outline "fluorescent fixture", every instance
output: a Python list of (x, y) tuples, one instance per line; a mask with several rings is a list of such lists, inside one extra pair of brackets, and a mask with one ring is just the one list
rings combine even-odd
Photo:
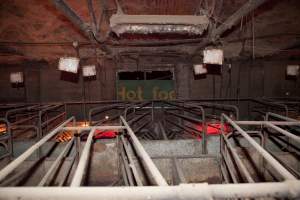
[(23, 73), (21, 72), (13, 72), (15, 73), (11, 73), (10, 76), (10, 82), (13, 83), (23, 83), (24, 79), (23, 78)]
[(207, 72), (207, 68), (202, 64), (195, 64), (194, 66), (193, 64), (194, 70), (195, 75), (206, 74)]
[(223, 63), (223, 50), (219, 49), (206, 49), (208, 50), (204, 50), (203, 53), (204, 58), (203, 59), (203, 63), (207, 64), (211, 64), (222, 65)]
[(79, 62), (79, 58), (73, 57), (62, 57), (61, 59), (60, 57), (59, 64), (59, 70), (73, 73), (77, 73), (78, 72)]
[(96, 76), (96, 69), (95, 65), (89, 65), (87, 66), (83, 66), (82, 71), (83, 69), (83, 76), (86, 77)]
[(300, 69), (299, 65), (288, 65), (286, 69), (286, 74), (289, 76), (298, 76), (299, 74), (299, 69)]

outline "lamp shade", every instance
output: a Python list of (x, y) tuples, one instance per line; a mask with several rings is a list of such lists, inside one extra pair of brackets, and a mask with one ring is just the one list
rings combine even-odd
[(299, 71), (300, 69), (299, 65), (288, 65), (286, 69), (286, 74), (289, 76), (298, 76), (299, 75)]
[(79, 58), (73, 57), (62, 57), (61, 59), (60, 57), (59, 63), (59, 67), (58, 65), (59, 70), (73, 73), (77, 73), (78, 72), (79, 62)]
[(208, 64), (222, 65), (223, 63), (223, 50), (219, 49), (208, 49), (203, 51), (203, 63)]
[(196, 75), (205, 74), (207, 73), (207, 68), (202, 64), (196, 64), (194, 65), (193, 66), (194, 70), (194, 74)]
[(96, 76), (96, 69), (95, 65), (86, 65), (88, 66), (83, 66), (82, 71), (83, 69), (83, 76), (86, 77)]
[(23, 73), (24, 72), (14, 72), (10, 74), (10, 82), (13, 83), (22, 83), (24, 82)]

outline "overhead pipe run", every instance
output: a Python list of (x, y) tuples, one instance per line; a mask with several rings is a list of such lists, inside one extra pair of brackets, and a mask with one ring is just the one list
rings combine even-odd
[(114, 14), (110, 19), (110, 24), (111, 30), (119, 36), (125, 33), (130, 34), (168, 34), (166, 33), (175, 34), (202, 35), (204, 31), (208, 28), (209, 23), (209, 19), (204, 15), (201, 16), (185, 15), (180, 16), (176, 15), (136, 15)]

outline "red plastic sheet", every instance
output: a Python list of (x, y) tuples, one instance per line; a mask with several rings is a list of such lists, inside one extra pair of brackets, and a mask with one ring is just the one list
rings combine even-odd
[[(217, 135), (221, 134), (221, 123), (208, 123), (206, 124), (207, 126), (207, 134), (210, 135)], [(231, 132), (231, 129), (229, 125), (228, 124), (224, 124), (224, 132), (227, 133)], [(201, 124), (196, 127), (198, 129), (196, 130), (202, 131), (203, 129), (202, 124)]]
[(115, 138), (117, 134), (117, 132), (115, 131), (106, 131), (96, 130), (95, 132), (94, 139), (106, 139)]

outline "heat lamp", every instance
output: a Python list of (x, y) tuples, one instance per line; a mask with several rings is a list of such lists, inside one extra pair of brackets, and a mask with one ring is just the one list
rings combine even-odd
[(61, 59), (60, 57), (58, 69), (61, 71), (67, 71), (65, 72), (75, 73), (75, 75), (78, 71), (79, 65), (79, 58), (75, 57), (62, 57)]

